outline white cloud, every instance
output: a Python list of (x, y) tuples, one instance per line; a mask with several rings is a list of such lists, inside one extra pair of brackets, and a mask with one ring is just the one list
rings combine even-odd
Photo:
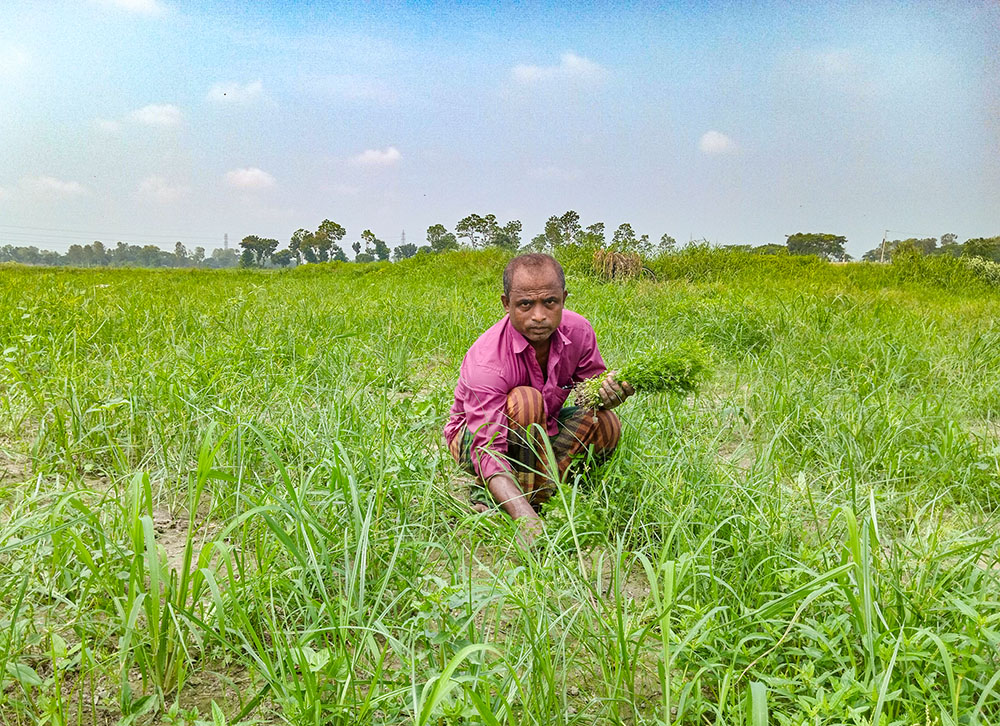
[(77, 197), (87, 193), (86, 188), (76, 181), (65, 181), (49, 176), (42, 176), (22, 179), (22, 186), (29, 191), (45, 196), (68, 198)]
[(169, 127), (178, 125), (182, 119), (182, 114), (179, 108), (170, 104), (152, 104), (136, 110), (130, 114), (130, 118), (134, 121), (150, 126)]
[(382, 167), (394, 165), (401, 159), (401, 154), (395, 146), (389, 146), (383, 150), (377, 149), (369, 149), (352, 158), (351, 162), (357, 166)]
[(12, 194), (5, 188), (0, 186), (0, 201), (9, 198)]
[(157, 0), (91, 0), (98, 4), (115, 7), (132, 13), (148, 15), (159, 15), (163, 13), (166, 8)]
[(273, 176), (266, 172), (256, 167), (249, 167), (232, 170), (226, 173), (225, 177), (226, 183), (233, 187), (246, 190), (259, 190), (268, 188), (274, 186), (276, 182)]
[(165, 204), (174, 202), (186, 195), (190, 191), (188, 187), (180, 185), (172, 185), (163, 177), (155, 175), (143, 180), (140, 184), (138, 190), (138, 195), (144, 198)]
[(595, 82), (604, 80), (607, 75), (607, 70), (595, 62), (571, 52), (561, 54), (559, 64), (551, 66), (544, 66), (521, 64), (514, 66), (511, 72), (514, 79), (522, 84), (531, 84), (548, 81), (567, 81), (571, 80)]
[(117, 133), (121, 128), (121, 124), (119, 121), (108, 119), (95, 119), (94, 123), (96, 128), (105, 133), (112, 134)]
[(214, 84), (209, 91), (207, 96), (209, 100), (220, 104), (249, 105), (258, 102), (263, 96), (263, 88), (261, 80), (257, 80), (246, 84), (242, 84), (235, 82), (222, 82)]
[(710, 130), (703, 134), (699, 141), (699, 149), (703, 152), (709, 154), (723, 154), (731, 152), (736, 149), (736, 144), (731, 138), (724, 134), (714, 130)]

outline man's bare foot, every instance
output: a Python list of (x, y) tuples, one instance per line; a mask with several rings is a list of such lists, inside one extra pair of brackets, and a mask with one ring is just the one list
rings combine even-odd
[(475, 502), (471, 504), (472, 508), (475, 512), (480, 514), (485, 513), (489, 511), (489, 507), (485, 504), (480, 502)]

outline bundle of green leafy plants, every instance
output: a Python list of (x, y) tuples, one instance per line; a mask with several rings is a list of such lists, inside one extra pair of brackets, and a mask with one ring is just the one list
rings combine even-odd
[[(709, 370), (709, 353), (699, 341), (689, 340), (668, 349), (664, 348), (638, 354), (615, 371), (615, 379), (620, 383), (628, 383), (638, 392), (654, 393), (663, 392), (678, 394), (694, 392)], [(579, 383), (575, 388), (575, 399), (578, 405), (594, 409), (600, 405), (600, 389), (611, 371)]]

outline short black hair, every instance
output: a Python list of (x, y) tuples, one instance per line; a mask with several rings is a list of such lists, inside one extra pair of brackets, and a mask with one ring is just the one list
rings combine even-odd
[(538, 268), (544, 266), (550, 266), (555, 269), (561, 289), (566, 290), (564, 271), (559, 262), (551, 255), (536, 253), (530, 253), (517, 256), (509, 261), (503, 273), (503, 294), (509, 297), (514, 274), (520, 268)]

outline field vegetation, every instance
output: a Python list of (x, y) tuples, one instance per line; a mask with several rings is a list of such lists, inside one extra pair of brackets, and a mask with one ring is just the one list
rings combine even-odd
[(591, 320), (610, 365), (678, 340), (698, 340), (710, 355), (712, 376), (692, 395), (639, 394), (622, 407), (623, 441), (611, 463), (565, 484), (548, 507), (546, 532), (531, 551), (520, 550), (507, 517), (472, 514), (463, 478), (439, 439), (461, 358), (478, 334), (498, 318), (503, 251), (452, 251), (389, 263), (325, 263), (284, 271), (0, 268), (0, 724), (190, 724), (195, 723), (580, 725), (585, 724), (987, 724), (1000, 722), (1000, 375), (1000, 297), (988, 276), (954, 258), (898, 254), (892, 265), (833, 265), (818, 258), (691, 248), (647, 263), (656, 278), (604, 282), (591, 274), (591, 256), (564, 251), (571, 307)]

